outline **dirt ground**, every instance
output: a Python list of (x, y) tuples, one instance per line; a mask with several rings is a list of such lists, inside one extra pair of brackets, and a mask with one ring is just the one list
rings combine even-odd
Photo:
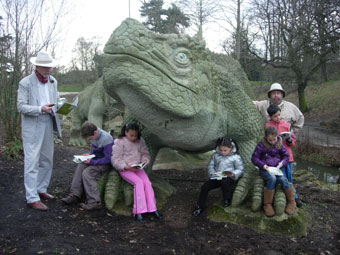
[[(82, 210), (78, 205), (67, 207), (59, 200), (67, 195), (75, 165), (72, 161), (72, 155), (88, 151), (83, 148), (55, 145), (55, 163), (49, 191), (58, 197), (55, 201), (47, 201), (50, 211), (44, 212), (36, 211), (27, 207), (25, 201), (23, 178), (23, 160), (10, 161), (0, 154), (0, 254), (266, 254), (276, 255), (283, 254), (340, 254), (340, 200), (339, 193), (306, 185), (298, 185), (297, 190), (306, 206), (305, 208), (310, 218), (307, 236), (299, 238), (291, 238), (266, 234), (260, 234), (246, 227), (228, 223), (216, 223), (208, 220), (205, 214), (193, 218), (192, 213), (202, 182), (198, 181), (191, 181), (187, 179), (204, 180), (205, 170), (189, 171), (185, 172), (173, 170), (157, 171), (156, 174), (169, 178), (170, 183), (176, 187), (177, 191), (160, 210), (164, 217), (164, 221), (158, 221), (150, 216), (146, 216), (146, 223), (136, 223), (132, 217), (118, 215), (105, 209), (89, 212)], [(220, 191), (211, 191), (208, 198), (210, 202), (220, 198)]]

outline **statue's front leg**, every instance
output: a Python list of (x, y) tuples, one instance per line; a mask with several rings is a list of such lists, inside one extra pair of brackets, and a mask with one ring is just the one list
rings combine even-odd
[(106, 107), (103, 100), (96, 99), (92, 99), (89, 110), (88, 117), (88, 121), (94, 124), (99, 128), (102, 128), (103, 126), (103, 122), (104, 114), (106, 109), (104, 108)]
[(72, 126), (70, 132), (70, 137), (69, 144), (75, 146), (86, 146), (87, 144), (86, 140), (82, 138), (80, 133), (81, 127), (84, 121), (84, 120), (81, 115), (77, 108), (72, 112)]
[(238, 141), (237, 145), (239, 149), (238, 152), (241, 156), (243, 161), (244, 167), (244, 172), (237, 184), (235, 190), (233, 194), (232, 202), (232, 206), (235, 207), (240, 206), (249, 194), (253, 191), (253, 187), (255, 178), (255, 167), (252, 163), (251, 160), (251, 156), (256, 145), (256, 141), (250, 140), (242, 142)]

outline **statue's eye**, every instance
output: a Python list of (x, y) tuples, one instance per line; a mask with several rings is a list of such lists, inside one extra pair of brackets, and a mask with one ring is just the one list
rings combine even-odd
[(180, 49), (182, 50), (177, 51), (173, 56), (174, 61), (177, 66), (180, 67), (184, 68), (188, 67), (191, 63), (190, 56), (191, 58), (190, 52), (184, 49)]
[(182, 52), (181, 52), (177, 54), (175, 58), (176, 61), (181, 64), (187, 64), (189, 61), (189, 57), (187, 56), (188, 55)]

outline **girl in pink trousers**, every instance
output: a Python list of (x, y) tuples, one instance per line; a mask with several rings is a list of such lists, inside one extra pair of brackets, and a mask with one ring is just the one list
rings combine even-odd
[(115, 141), (113, 147), (113, 151), (111, 161), (113, 166), (118, 170), (121, 177), (126, 181), (133, 185), (134, 189), (134, 203), (132, 212), (136, 220), (140, 222), (144, 221), (142, 214), (145, 213), (153, 213), (157, 219), (162, 219), (162, 215), (157, 210), (153, 187), (146, 173), (143, 168), (139, 169), (133, 165), (142, 164), (148, 164), (150, 160), (150, 155), (140, 132), (138, 124), (134, 123), (130, 123), (125, 125), (124, 125), (119, 136)]

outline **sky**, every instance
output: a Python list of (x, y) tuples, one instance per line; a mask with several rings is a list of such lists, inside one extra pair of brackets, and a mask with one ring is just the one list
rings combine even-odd
[[(140, 0), (72, 0), (73, 7), (72, 7), (71, 12), (64, 20), (63, 37), (66, 39), (62, 39), (56, 57), (61, 65), (68, 66), (72, 57), (72, 51), (75, 47), (78, 38), (83, 37), (86, 39), (90, 39), (94, 37), (99, 37), (102, 46), (101, 50), (113, 31), (120, 25), (122, 21), (129, 17), (142, 21), (139, 11), (141, 5)], [(220, 41), (228, 35), (215, 25), (210, 27), (204, 31), (205, 40), (209, 49), (217, 52), (221, 51)], [(165, 0), (166, 4), (170, 4), (170, 0)], [(168, 8), (165, 4), (163, 8)]]

